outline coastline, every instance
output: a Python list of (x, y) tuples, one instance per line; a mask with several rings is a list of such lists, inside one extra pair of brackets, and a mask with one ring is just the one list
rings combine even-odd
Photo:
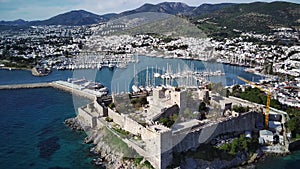
[[(99, 131), (88, 130), (79, 119), (78, 116), (74, 118), (80, 121), (76, 122), (81, 125), (81, 128), (74, 127), (73, 125), (66, 125), (73, 130), (78, 130), (80, 131), (85, 128), (85, 132), (90, 133), (85, 139), (84, 142), (87, 144), (93, 144), (93, 147), (89, 150), (98, 157), (93, 160), (94, 164), (98, 166), (104, 166), (107, 168), (124, 168), (141, 169), (148, 168), (142, 165), (138, 165), (134, 162), (134, 158), (124, 158), (124, 154), (117, 151), (114, 151), (110, 144), (105, 141), (105, 132), (108, 130), (104, 127)], [(251, 156), (245, 152), (237, 154), (231, 161), (216, 159), (212, 161), (208, 161), (200, 159), (196, 159), (187, 157), (184, 157), (184, 159), (181, 159), (181, 163), (178, 167), (193, 169), (219, 168), (238, 168), (242, 167), (251, 168), (255, 168), (256, 163), (262, 162), (271, 156), (286, 156), (272, 153), (273, 154), (263, 153), (259, 148), (256, 153)]]
[(117, 151), (106, 141), (105, 140), (108, 130), (104, 127), (101, 129), (97, 131), (91, 129), (83, 124), (83, 123), (78, 116), (72, 118), (66, 119), (64, 123), (66, 127), (70, 128), (74, 131), (85, 131), (85, 133), (89, 133), (89, 135), (87, 135), (83, 141), (86, 144), (92, 144), (92, 146), (89, 151), (93, 154), (95, 158), (93, 160), (94, 165), (111, 169), (116, 168), (124, 168), (139, 169), (144, 167), (140, 166), (140, 168), (135, 162), (134, 164), (133, 160), (129, 160), (132, 158), (126, 158), (126, 155), (119, 151)]
[[(99, 143), (101, 145), (99, 149), (96, 150), (100, 151), (97, 153), (102, 154), (104, 154), (106, 157), (108, 155), (107, 160), (116, 159), (117, 159), (121, 162), (119, 163), (120, 165), (123, 160), (122, 158), (114, 157), (110, 157), (109, 154), (113, 153), (110, 151), (108, 151), (110, 153), (107, 153), (107, 149), (106, 151), (105, 149), (103, 150), (100, 148), (104, 145), (102, 144), (106, 144), (103, 142), (101, 143)], [(67, 92), (69, 92), (73, 93), (74, 91), (75, 90), (70, 90)], [(68, 91), (64, 89), (63, 89), (61, 90)], [(98, 145), (98, 143), (96, 144)]]
[[(121, 157), (122, 155), (117, 152), (113, 152), (109, 146), (108, 148), (106, 144), (102, 139), (101, 141), (102, 135), (97, 135), (92, 137), (94, 138), (92, 141), (96, 147), (94, 152), (95, 152), (101, 156), (103, 160), (107, 161), (110, 166), (111, 164), (110, 168), (115, 168), (115, 165), (119, 166), (134, 166), (133, 162), (130, 160), (125, 160)], [(236, 162), (240, 161), (240, 164), (237, 166), (247, 166), (253, 164), (255, 164), (262, 161), (270, 156), (272, 156), (275, 154), (268, 155), (270, 154), (264, 154), (262, 157), (254, 160), (252, 161), (254, 162), (250, 162), (246, 160), (243, 161), (243, 158), (238, 157), (232, 162), (227, 162), (227, 165), (225, 168), (229, 166), (228, 165), (234, 165), (230, 167), (234, 167), (236, 163)], [(225, 161), (216, 160), (214, 163), (210, 163), (209, 166), (213, 166), (219, 164), (223, 164)], [(202, 160), (201, 163), (204, 164), (208, 165), (208, 162), (206, 162)], [(300, 144), (300, 140), (297, 140), (297, 143)], [(97, 162), (99, 162), (99, 160), (94, 161)], [(68, 90), (71, 92), (72, 92), (72, 90)], [(117, 161), (118, 162), (113, 162), (113, 161)]]
[[(255, 68), (252, 66), (236, 63), (226, 62), (218, 61), (218, 59), (214, 58), (208, 58), (192, 57), (174, 56), (168, 55), (164, 53), (141, 53), (137, 56), (141, 56), (153, 58), (174, 59), (178, 59), (192, 61), (198, 61), (210, 63), (214, 62), (217, 63), (225, 65), (235, 66), (239, 67), (248, 68)], [(8, 67), (0, 67), (0, 71), (1, 69), (8, 70), (24, 70), (32, 72), (32, 69), (28, 68), (24, 68)], [(259, 72), (252, 72), (244, 71), (246, 72), (255, 75), (261, 76), (265, 78), (273, 77), (273, 76), (265, 74), (263, 74)], [(47, 74), (43, 75), (38, 75), (35, 77), (40, 77), (47, 76), (50, 74)], [(73, 69), (64, 69), (67, 70), (75, 70)], [(60, 71), (65, 71), (63, 70), (57, 70)], [(78, 69), (76, 70), (80, 70), (82, 69)], [(34, 74), (33, 76), (35, 76)]]

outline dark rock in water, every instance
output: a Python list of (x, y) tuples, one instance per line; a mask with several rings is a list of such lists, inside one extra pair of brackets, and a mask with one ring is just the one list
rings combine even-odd
[(58, 120), (59, 121), (61, 120), (58, 118), (53, 119), (47, 126), (46, 126), (40, 130), (38, 136), (42, 138), (44, 138), (48, 136), (52, 136), (55, 131), (54, 127), (53, 127), (56, 123), (57, 125)]
[(83, 129), (80, 124), (76, 118), (68, 118), (70, 119), (66, 119), (64, 122), (65, 125), (69, 127), (73, 130), (79, 131), (83, 131)]
[(35, 163), (33, 162), (28, 165), (31, 167), (35, 166)]
[(53, 137), (49, 138), (45, 140), (39, 142), (37, 146), (39, 149), (40, 150), (39, 155), (40, 157), (46, 159), (50, 159), (53, 154), (58, 150), (60, 149), (60, 145), (58, 144), (59, 138), (57, 137)]
[(51, 133), (52, 132), (53, 132), (51, 128), (44, 128), (41, 132), (41, 133), (37, 135), (40, 137), (42, 137)]

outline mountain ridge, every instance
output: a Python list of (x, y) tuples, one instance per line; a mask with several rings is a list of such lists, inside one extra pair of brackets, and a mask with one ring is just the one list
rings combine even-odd
[(197, 7), (188, 6), (187, 4), (180, 2), (164, 2), (156, 4), (151, 4), (147, 3), (136, 9), (127, 11), (120, 13), (121, 16), (137, 13), (142, 12), (160, 12), (165, 13), (172, 14), (176, 15), (180, 13), (184, 13), (188, 12), (192, 10)]
[[(159, 12), (174, 15), (181, 15), (190, 19), (210, 17), (212, 22), (215, 22), (222, 26), (232, 27), (236, 25), (240, 25), (238, 28), (244, 28), (238, 22), (240, 20), (244, 21), (243, 24), (251, 26), (252, 23), (247, 22), (247, 18), (254, 21), (259, 21), (260, 17), (264, 20), (269, 23), (277, 22), (284, 25), (290, 25), (290, 22), (286, 21), (288, 19), (294, 19), (297, 17), (300, 10), (300, 4), (280, 1), (276, 1), (274, 2), (264, 2), (242, 3), (237, 4), (233, 3), (204, 4), (194, 7), (181, 2), (165, 2), (154, 4), (146, 3), (135, 9), (126, 11), (119, 13), (110, 13), (102, 15), (95, 14), (84, 10), (74, 10), (54, 16), (46, 20), (26, 21), (20, 19), (13, 21), (0, 21), (0, 25), (11, 26), (22, 26), (45, 25), (68, 25), (70, 26), (96, 24), (102, 22), (106, 22), (112, 19), (119, 18), (121, 17), (144, 12)], [(294, 10), (292, 14), (284, 10), (290, 10), (291, 7)], [(277, 17), (278, 14), (281, 17)]]
[(228, 30), (234, 30), (259, 32), (264, 33), (269, 31), (273, 28), (280, 27), (300, 27), (300, 4), (293, 3), (280, 1), (274, 2), (260, 2), (246, 3), (238, 4), (226, 7), (216, 11), (203, 15), (196, 17), (196, 20), (205, 20), (205, 22), (200, 24), (200, 28), (210, 28), (214, 33), (218, 29), (226, 28)]
[[(0, 25), (5, 25), (9, 26), (10, 25), (15, 26), (22, 25), (20, 26), (28, 25), (30, 26), (35, 25), (72, 25), (70, 26), (79, 25), (96, 24), (96, 23), (108, 21), (108, 20), (129, 15), (144, 12), (160, 12), (175, 15), (183, 15), (190, 16), (192, 11), (200, 7), (201, 5), (197, 7), (191, 6), (181, 2), (161, 2), (163, 3), (154, 4), (146, 3), (139, 7), (135, 9), (122, 12), (118, 14), (116, 13), (110, 13), (102, 15), (95, 14), (84, 10), (74, 10), (60, 14), (59, 14), (48, 19), (44, 20), (25, 21), (21, 19), (14, 21), (0, 21)], [(219, 6), (223, 6), (218, 4), (210, 4), (214, 9), (220, 9), (214, 5)], [(212, 11), (211, 9), (207, 11)], [(18, 21), (22, 20), (23, 22)]]
[(45, 20), (39, 21), (30, 21), (29, 24), (32, 25), (68, 25), (72, 26), (79, 25), (86, 25), (95, 23), (103, 21), (105, 21), (105, 19), (99, 15), (83, 10), (72, 10), (72, 11), (64, 13), (57, 15)]

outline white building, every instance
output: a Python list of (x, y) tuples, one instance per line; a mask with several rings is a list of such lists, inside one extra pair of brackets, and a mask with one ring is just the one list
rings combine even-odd
[(259, 133), (259, 139), (261, 144), (266, 143), (273, 143), (274, 139), (273, 137), (274, 137), (272, 132), (268, 130), (260, 130)]

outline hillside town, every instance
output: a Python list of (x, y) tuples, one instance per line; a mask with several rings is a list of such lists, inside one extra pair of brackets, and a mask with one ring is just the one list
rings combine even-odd
[(249, 0), (238, 2), (231, 0), (214, 4), (186, 0), (171, 2), (141, 0), (137, 1), (73, 1), (69, 4), (64, 1), (24, 1), (2, 0), (0, 4), (0, 109), (0, 168), (69, 168), (168, 169), (174, 168), (181, 169), (276, 168), (299, 168), (300, 126), (300, 5), (297, 0), (253, 2)]
[[(226, 86), (226, 94), (221, 94), (225, 89), (212, 91), (214, 84), (205, 83), (205, 86), (192, 87), (188, 86), (154, 86), (149, 90), (133, 90), (129, 95), (113, 95), (109, 97), (96, 97), (91, 103), (78, 109), (77, 119), (84, 128), (92, 131), (87, 140), (97, 145), (104, 145), (97, 132), (105, 128), (115, 137), (117, 137), (146, 161), (156, 168), (165, 168), (171, 165), (177, 166), (173, 162), (177, 154), (196, 151), (200, 144), (209, 144), (219, 148), (215, 151), (229, 151), (229, 147), (240, 139), (244, 142), (245, 146), (261, 146), (261, 152), (253, 152), (242, 160), (233, 164), (224, 164), (223, 168), (236, 166), (253, 157), (255, 162), (262, 152), (284, 154), (289, 153), (289, 144), (294, 137), (292, 133), (298, 133), (298, 129), (290, 128), (288, 122), (291, 116), (296, 116), (300, 107), (300, 89), (299, 30), (287, 28), (275, 28), (271, 34), (264, 35), (252, 32), (243, 32), (236, 37), (226, 38), (219, 40), (209, 37), (202, 38), (188, 37), (176, 37), (152, 33), (136, 34), (132, 35), (128, 34), (117, 35), (116, 32), (126, 30), (126, 24), (108, 24), (103, 23), (85, 26), (32, 26), (28, 29), (20, 30), (2, 30), (0, 37), (1, 68), (15, 67), (20, 68), (37, 68), (37, 75), (40, 69), (53, 70), (100, 69), (104, 66), (111, 68), (126, 69), (128, 63), (138, 63), (138, 55), (191, 60), (198, 60), (208, 62), (216, 62), (246, 67), (245, 71), (266, 77), (254, 84)], [(96, 96), (107, 95), (108, 89), (96, 83), (78, 79), (69, 79), (69, 82), (58, 82), (65, 86), (73, 88), (79, 83), (88, 88), (97, 88)], [(266, 117), (266, 111), (270, 105), (266, 105), (266, 89), (271, 93), (271, 104), (270, 116)], [(230, 155), (235, 155), (239, 148), (230, 151)], [(257, 86), (264, 89), (263, 92), (255, 90)], [(260, 101), (250, 96), (255, 95), (259, 96)], [(111, 163), (112, 167), (122, 167), (123, 163), (116, 166)], [(268, 125), (264, 122), (264, 118), (269, 118)], [(245, 141), (240, 135), (250, 139)], [(101, 146), (96, 149), (101, 152)], [(147, 154), (154, 154), (154, 156), (147, 156)], [(283, 110), (292, 110), (287, 113)], [(223, 71), (218, 73), (223, 76)]]
[[(121, 59), (135, 55), (142, 55), (173, 58), (192, 59), (207, 61), (215, 61), (225, 63), (250, 67), (258, 69), (263, 68), (267, 65), (273, 65), (266, 73), (280, 73), (297, 76), (299, 75), (299, 64), (297, 51), (299, 51), (299, 45), (291, 45), (299, 43), (299, 33), (295, 30), (286, 28), (274, 29), (273, 34), (267, 35), (251, 33), (241, 33), (239, 37), (231, 38), (226, 38), (220, 41), (210, 38), (178, 37), (172, 37), (163, 35), (151, 34), (123, 35), (99, 35), (99, 31), (107, 32), (107, 29), (98, 29), (102, 25), (80, 26), (33, 26), (27, 30), (7, 31), (2, 31), (0, 45), (1, 63), (8, 66), (17, 62), (29, 62), (33, 67), (33, 64), (44, 64), (50, 67), (60, 69), (94, 68), (105, 62), (111, 62), (115, 64), (118, 62), (128, 62), (130, 59), (124, 61)], [(94, 63), (90, 63), (81, 58), (84, 56), (89, 56), (90, 52), (99, 59)], [(109, 25), (113, 32), (125, 29), (125, 25)], [(120, 28), (115, 31), (115, 27)]]
[[(77, 69), (101, 69), (102, 66), (125, 68), (128, 63), (137, 62), (136, 55), (142, 55), (160, 57), (189, 59), (205, 61), (214, 61), (227, 64), (246, 66), (246, 71), (261, 75), (279, 75), (284, 78), (285, 82), (274, 82), (272, 91), (276, 91), (274, 97), (278, 98), (280, 102), (291, 106), (295, 106), (299, 107), (299, 99), (297, 94), (293, 94), (290, 90), (297, 91), (299, 78), (292, 79), (288, 77), (296, 77), (300, 76), (299, 45), (292, 44), (299, 44), (299, 32), (290, 28), (280, 28), (274, 29), (272, 34), (268, 35), (252, 33), (251, 32), (241, 33), (239, 37), (231, 38), (226, 38), (220, 41), (210, 38), (178, 37), (172, 37), (163, 35), (153, 34), (121, 35), (101, 35), (123, 30), (127, 25), (108, 23), (106, 24), (84, 26), (32, 26), (31, 28), (23, 30), (12, 30), (2, 31), (0, 44), (1, 62), (1, 67), (20, 66), (28, 65), (34, 66), (38, 65), (44, 68), (62, 70), (68, 69), (72, 70)], [(266, 80), (274, 79), (270, 78)]]

